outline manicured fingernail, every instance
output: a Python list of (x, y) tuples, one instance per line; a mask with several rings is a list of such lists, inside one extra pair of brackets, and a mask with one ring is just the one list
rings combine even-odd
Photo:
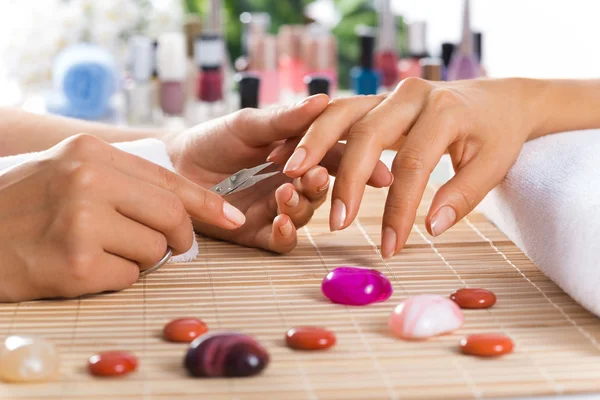
[(341, 229), (345, 223), (346, 217), (346, 207), (343, 201), (339, 199), (335, 199), (332, 203), (331, 214), (330, 227), (332, 231), (336, 231)]
[(394, 176), (390, 171), (389, 174), (389, 182), (387, 186), (388, 186), (388, 187), (392, 185), (394, 181)]
[(279, 227), (280, 233), (285, 237), (289, 237), (292, 235), (293, 231), (292, 223), (289, 219), (286, 223)]
[(393, 256), (395, 252), (397, 243), (397, 237), (396, 233), (392, 228), (386, 227), (382, 233), (382, 245), (381, 249), (382, 257), (387, 259)]
[(289, 172), (297, 170), (302, 164), (304, 161), (306, 157), (306, 150), (303, 148), (299, 148), (295, 150), (295, 151), (284, 167), (284, 172)]
[(312, 100), (318, 96), (320, 95), (318, 94), (314, 95), (313, 95), (306, 98), (302, 101), (297, 104), (298, 107), (301, 107), (311, 102), (312, 102)]
[(432, 218), (431, 225), (431, 229), (433, 236), (438, 236), (444, 232), (448, 229), (455, 223), (456, 219), (456, 214), (453, 208), (449, 206), (445, 206), (440, 209), (437, 212)]
[(319, 192), (323, 192), (328, 190), (330, 181), (329, 180), (329, 175), (327, 175), (326, 178), (325, 183), (317, 188), (318, 193)]
[(298, 193), (295, 191), (297, 190), (292, 190), (292, 195), (290, 198), (285, 204), (291, 207), (297, 207), (299, 203), (300, 199)]
[(282, 151), (285, 146), (285, 143), (284, 143), (282, 144), (281, 144), (274, 149), (272, 151), (267, 158), (266, 161), (269, 162), (278, 155)]
[(329, 186), (329, 174), (324, 170), (320, 170), (318, 176), (317, 175), (318, 181), (321, 183), (317, 183), (317, 190), (318, 192), (322, 192), (327, 190)]
[(246, 220), (245, 215), (241, 211), (234, 207), (226, 201), (223, 205), (223, 212), (226, 218), (235, 225), (240, 226), (244, 224)]

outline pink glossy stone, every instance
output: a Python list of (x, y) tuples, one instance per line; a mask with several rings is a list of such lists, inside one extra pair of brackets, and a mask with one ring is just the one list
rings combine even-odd
[(389, 326), (395, 334), (405, 339), (423, 339), (451, 332), (461, 327), (463, 323), (464, 318), (461, 310), (457, 304), (445, 297), (436, 295), (421, 295), (411, 297), (398, 305), (392, 313), (389, 319)]
[(386, 300), (393, 294), (393, 289), (389, 280), (380, 272), (375, 270), (355, 267), (339, 267), (328, 273), (322, 283), (322, 293), (334, 303), (349, 305), (365, 305)]

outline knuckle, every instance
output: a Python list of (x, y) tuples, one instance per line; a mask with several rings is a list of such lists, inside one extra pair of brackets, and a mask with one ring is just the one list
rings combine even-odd
[(158, 171), (158, 175), (164, 187), (169, 191), (174, 192), (179, 189), (179, 182), (178, 178), (176, 174), (163, 167), (159, 165), (155, 165)]
[(189, 217), (185, 208), (181, 200), (176, 195), (172, 195), (169, 199), (165, 215), (168, 219), (168, 225), (173, 229), (181, 225), (186, 222)]
[(103, 142), (97, 138), (91, 135), (82, 133), (72, 137), (68, 144), (68, 153), (80, 159), (90, 159), (98, 150), (99, 145)]
[(396, 87), (395, 92), (412, 92), (421, 88), (425, 85), (427, 85), (427, 83), (424, 79), (416, 77), (409, 77), (402, 80)]
[(234, 113), (232, 117), (232, 121), (234, 121), (238, 122), (243, 125), (253, 117), (255, 112), (255, 109), (249, 108), (243, 108)]
[[(82, 238), (87, 236), (91, 227), (93, 226), (94, 213), (89, 206), (84, 203), (80, 203), (72, 206), (72, 210), (66, 221), (66, 230), (69, 237), (76, 238)], [(76, 248), (74, 253), (78, 253), (79, 249)]]
[(90, 189), (95, 186), (98, 181), (100, 173), (97, 167), (92, 164), (86, 162), (82, 162), (74, 166), (67, 172), (66, 176), (68, 184), (71, 188), (77, 191)]
[(423, 172), (426, 170), (424, 160), (421, 152), (413, 149), (407, 148), (402, 148), (397, 154), (393, 164), (393, 173), (396, 174), (402, 172), (410, 171), (415, 172)]
[(364, 121), (359, 121), (353, 124), (348, 133), (347, 137), (348, 141), (353, 140), (369, 141), (373, 140), (377, 138), (377, 134), (376, 130), (372, 126), (372, 125)]
[(69, 276), (73, 282), (79, 284), (80, 287), (82, 283), (91, 279), (91, 273), (93, 269), (94, 261), (93, 255), (89, 252), (82, 249), (78, 249), (70, 252), (67, 256), (67, 263)]
[(434, 108), (434, 112), (435, 111), (439, 112), (455, 106), (458, 101), (457, 94), (453, 90), (445, 88), (437, 88), (432, 90), (429, 97), (429, 106)]
[(456, 193), (460, 200), (463, 204), (463, 208), (466, 214), (475, 208), (480, 200), (480, 196), (479, 196), (477, 191), (471, 186), (467, 184), (462, 184), (457, 187)]

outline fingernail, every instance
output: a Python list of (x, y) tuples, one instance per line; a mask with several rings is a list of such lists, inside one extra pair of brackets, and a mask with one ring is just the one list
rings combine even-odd
[(285, 237), (289, 237), (292, 235), (293, 229), (290, 219), (286, 223), (279, 227), (280, 233)]
[(456, 214), (453, 208), (449, 206), (445, 206), (440, 209), (437, 212), (432, 218), (431, 225), (431, 229), (433, 236), (438, 236), (444, 232), (448, 229), (455, 223), (456, 219)]
[(274, 149), (272, 151), (269, 155), (266, 160), (268, 162), (270, 161), (278, 155), (282, 150), (285, 146), (285, 143), (279, 145)]
[(295, 150), (295, 151), (284, 167), (284, 172), (289, 172), (297, 170), (302, 164), (304, 161), (306, 157), (306, 150), (303, 148), (299, 148)]
[(314, 98), (318, 96), (318, 93), (317, 95), (313, 95), (306, 98), (302, 101), (297, 104), (298, 107), (301, 107), (311, 102)]
[(322, 183), (318, 184), (317, 190), (318, 192), (322, 192), (327, 190), (329, 186), (329, 174), (322, 170), (320, 174), (320, 177), (323, 179), (320, 179)]
[(299, 203), (300, 199), (298, 193), (294, 190), (292, 190), (292, 195), (290, 198), (285, 204), (291, 207), (297, 207)]
[(396, 232), (391, 228), (387, 227), (383, 230), (382, 237), (382, 248), (381, 246), (382, 257), (386, 259), (392, 257), (395, 253), (397, 242), (397, 237)]
[(339, 199), (335, 199), (332, 204), (331, 212), (331, 216), (330, 227), (332, 231), (336, 231), (341, 229), (345, 223), (346, 217), (346, 207), (343, 201)]
[(245, 215), (241, 211), (234, 207), (226, 201), (223, 205), (223, 212), (226, 218), (235, 225), (240, 226), (244, 224), (246, 220)]

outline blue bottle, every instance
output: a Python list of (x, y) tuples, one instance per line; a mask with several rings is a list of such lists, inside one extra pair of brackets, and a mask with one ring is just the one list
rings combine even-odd
[(377, 93), (380, 83), (380, 73), (374, 69), (374, 57), (375, 37), (372, 32), (361, 32), (358, 34), (360, 42), (360, 61), (359, 65), (352, 68), (350, 74), (353, 89), (356, 94), (361, 95), (368, 95)]

